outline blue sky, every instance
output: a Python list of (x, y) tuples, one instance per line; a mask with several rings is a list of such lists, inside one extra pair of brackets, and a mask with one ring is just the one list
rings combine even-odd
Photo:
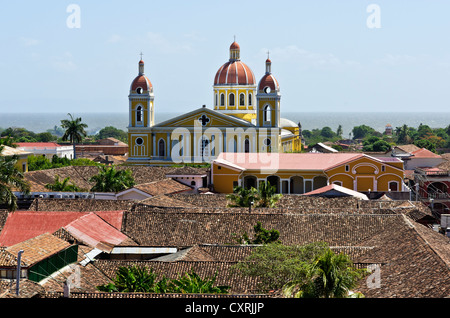
[[(215, 73), (229, 58), (229, 48), (234, 36), (241, 47), (241, 58), (253, 71), (258, 80), (263, 75), (266, 52), (270, 51), (273, 72), (280, 84), (282, 96), (282, 112), (301, 111), (345, 112), (358, 111), (429, 111), (436, 112), (449, 111), (450, 89), (450, 42), (448, 36), (450, 29), (450, 1), (355, 0), (337, 1), (333, 0), (305, 1), (284, 0), (272, 1), (237, 0), (219, 1), (74, 1), (38, 1), (2, 2), (0, 14), (0, 41), (1, 45), (0, 74), (0, 112), (127, 112), (129, 87), (138, 70), (139, 53), (143, 51), (147, 74), (154, 86), (156, 111), (188, 112), (202, 105), (213, 106), (212, 86)], [(80, 28), (68, 28), (66, 21), (71, 13), (65, 10), (72, 3), (80, 7)], [(371, 3), (380, 7), (380, 28), (369, 28), (366, 21), (372, 13), (366, 10)]]

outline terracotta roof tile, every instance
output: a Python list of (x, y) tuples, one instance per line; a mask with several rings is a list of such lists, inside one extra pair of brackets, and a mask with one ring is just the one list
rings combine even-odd
[(56, 237), (49, 233), (45, 233), (35, 237), (27, 240), (9, 247), (5, 250), (16, 256), (20, 250), (23, 250), (22, 259), (27, 267), (32, 265), (52, 255), (65, 249), (71, 245), (69, 243)]

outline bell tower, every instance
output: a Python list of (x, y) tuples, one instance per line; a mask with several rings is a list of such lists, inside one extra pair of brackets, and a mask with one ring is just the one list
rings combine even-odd
[(152, 84), (144, 72), (144, 62), (141, 55), (141, 59), (138, 64), (138, 75), (133, 81), (130, 87), (129, 97), (129, 127), (152, 127), (154, 124), (154, 97)]
[(257, 126), (262, 127), (269, 127), (276, 128), (280, 127), (280, 101), (281, 97), (279, 84), (271, 72), (271, 61), (268, 57), (266, 61), (266, 70), (265, 74), (261, 79), (258, 85), (257, 97)]

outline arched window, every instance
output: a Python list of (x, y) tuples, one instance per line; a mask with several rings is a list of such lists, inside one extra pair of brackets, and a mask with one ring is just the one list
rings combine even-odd
[(270, 105), (266, 105), (264, 108), (264, 122), (271, 122), (271, 109)]
[(248, 138), (246, 138), (244, 144), (244, 149), (245, 153), (249, 153), (250, 151), (250, 142)]
[(248, 95), (248, 106), (252, 106), (252, 95), (250, 92)]
[(239, 102), (239, 106), (244, 106), (245, 104), (245, 96), (242, 92), (240, 95)]
[(160, 157), (164, 157), (165, 155), (165, 141), (162, 139), (160, 139), (158, 143), (158, 153)]
[(143, 118), (143, 110), (142, 106), (138, 106), (136, 109), (136, 121), (138, 122), (142, 122)]
[(234, 93), (230, 93), (229, 96), (229, 105), (231, 106), (235, 106), (235, 97)]
[(216, 92), (215, 97), (215, 106), (218, 106), (218, 95)]
[(224, 106), (225, 104), (225, 97), (223, 93), (220, 95), (220, 106)]

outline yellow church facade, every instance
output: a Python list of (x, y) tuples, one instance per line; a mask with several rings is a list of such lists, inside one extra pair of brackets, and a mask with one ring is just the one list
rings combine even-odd
[(153, 85), (144, 72), (144, 62), (139, 60), (139, 73), (130, 86), (128, 138), (129, 142), (128, 164), (153, 165), (168, 165), (180, 163), (209, 163), (223, 152), (241, 152), (245, 153), (260, 152), (297, 152), (301, 150), (300, 126), (280, 116), (281, 99), (280, 86), (271, 71), (271, 60), (267, 59), (265, 63), (266, 68), (264, 76), (257, 83), (252, 70), (240, 60), (240, 46), (234, 41), (230, 47), (230, 59), (219, 68), (215, 76), (213, 86), (213, 108), (204, 106), (163, 122), (155, 123), (155, 110)]
[(211, 175), (214, 191), (222, 193), (232, 193), (235, 186), (241, 186), (247, 188), (253, 187), (258, 188), (259, 184), (264, 181), (276, 186), (278, 193), (291, 194), (304, 194), (321, 188), (331, 184), (335, 184), (359, 192), (404, 192), (408, 191), (403, 181), (404, 177), (403, 162), (397, 158), (379, 158), (360, 153), (280, 153), (264, 154), (222, 153), (212, 162)]

